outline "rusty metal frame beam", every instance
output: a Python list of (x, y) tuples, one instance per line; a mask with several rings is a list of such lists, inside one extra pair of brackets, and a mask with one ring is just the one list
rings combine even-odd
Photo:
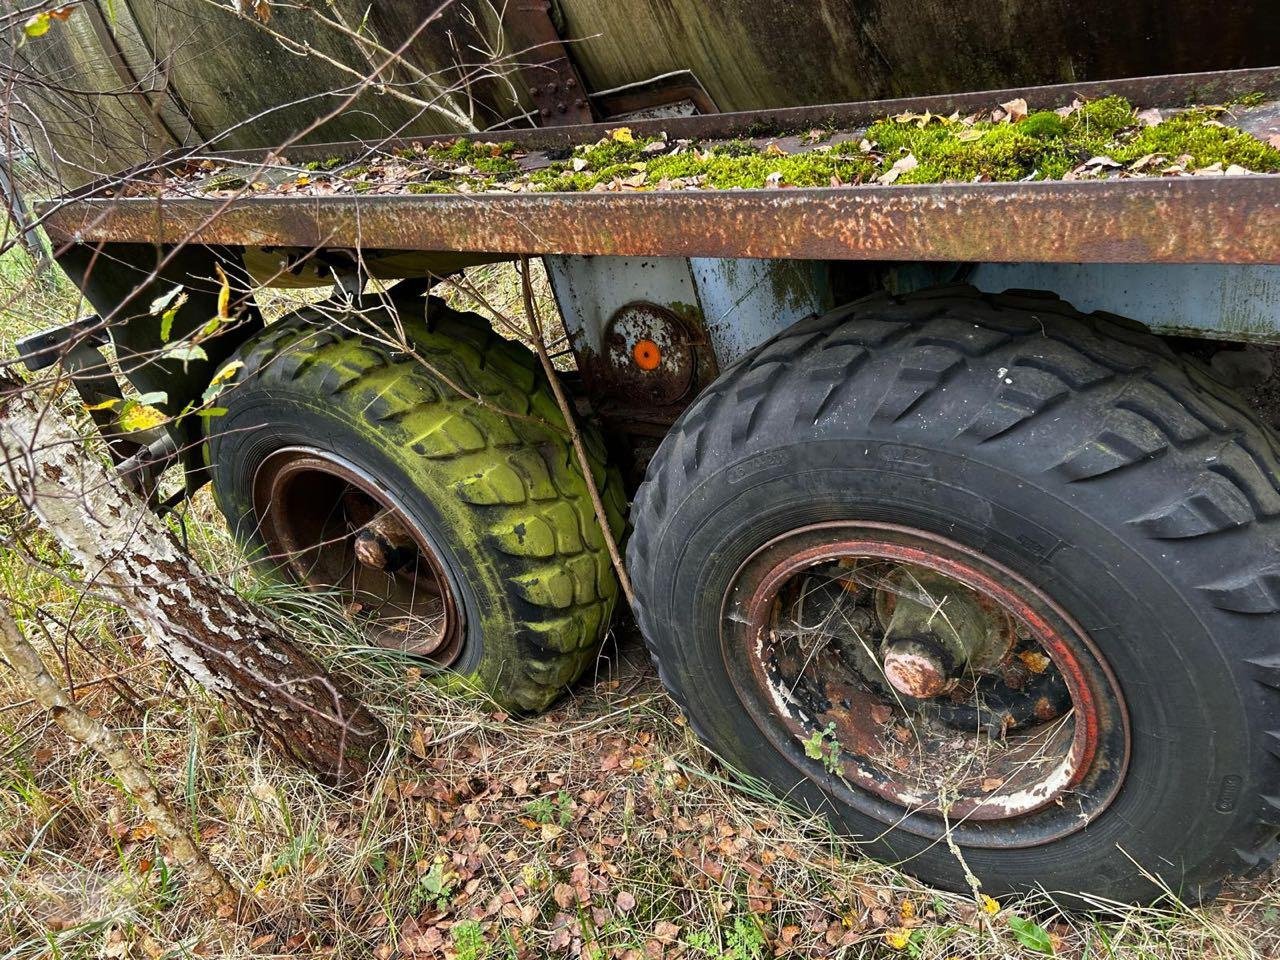
[(779, 190), (628, 193), (348, 196), (310, 197), (247, 197), (231, 203), (215, 200), (89, 199), (50, 212), (45, 225), (55, 241), (116, 241), (483, 252), (487, 253), (766, 258), (1061, 262), (1280, 263), (1280, 175), (1071, 182), (956, 184)]

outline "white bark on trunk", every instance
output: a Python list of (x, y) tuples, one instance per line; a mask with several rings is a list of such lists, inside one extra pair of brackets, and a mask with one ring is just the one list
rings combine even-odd
[(183, 550), (167, 526), (96, 457), (86, 451), (74, 424), (31, 388), (0, 375), (0, 485), (9, 486), (83, 568), (87, 583), (113, 594), (132, 617), (148, 645), (163, 652), (183, 672), (242, 712), (274, 747), (331, 780), (348, 781), (362, 776), (387, 739), (383, 725), (335, 677), (330, 677), (258, 610), (204, 570)]

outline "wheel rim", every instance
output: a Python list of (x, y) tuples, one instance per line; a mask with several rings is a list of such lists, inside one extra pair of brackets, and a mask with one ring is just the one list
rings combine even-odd
[(764, 545), (739, 568), (725, 598), (721, 621), (722, 654), (740, 700), (758, 727), (797, 769), (856, 807), (913, 832), (935, 836), (948, 826), (976, 845), (1035, 845), (1080, 829), (1111, 804), (1130, 759), (1128, 719), (1119, 685), (1087, 635), (1049, 597), (1008, 569), (964, 546), (920, 530), (886, 524), (835, 523), (799, 528)]
[(451, 665), (462, 651), (463, 617), (441, 559), (420, 527), (394, 498), (359, 468), (328, 452), (294, 446), (271, 453), (256, 470), (253, 483), (253, 499), (259, 533), (271, 560), (283, 567), (295, 580), (311, 588), (340, 595), (347, 611), (374, 645), (425, 659), (442, 667)]

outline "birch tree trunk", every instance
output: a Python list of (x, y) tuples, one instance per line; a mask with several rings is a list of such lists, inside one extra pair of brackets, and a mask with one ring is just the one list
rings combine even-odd
[(331, 677), (307, 654), (296, 647), (269, 618), (203, 569), (183, 550), (170, 530), (100, 459), (87, 453), (76, 427), (34, 389), (0, 373), (0, 485), (9, 487), (81, 566), (95, 588), (112, 593), (134, 620), (147, 645), (162, 652), (184, 673), (240, 711), (276, 750), (298, 761), (330, 781), (348, 782), (361, 777), (387, 740), (385, 728), (336, 677)]

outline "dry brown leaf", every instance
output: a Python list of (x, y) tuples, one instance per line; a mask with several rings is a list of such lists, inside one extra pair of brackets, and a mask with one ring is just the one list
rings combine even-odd
[(669, 921), (658, 921), (653, 930), (654, 938), (661, 942), (669, 944), (676, 942), (682, 927)]
[(635, 908), (636, 904), (635, 897), (627, 891), (622, 891), (617, 896), (615, 902), (615, 906), (620, 913), (625, 915)]
[(1150, 127), (1155, 126), (1161, 123), (1163, 119), (1160, 109), (1156, 108), (1150, 108), (1137, 113), (1137, 119), (1141, 125)]
[(878, 177), (877, 181), (882, 184), (892, 184), (904, 173), (914, 169), (919, 165), (917, 160), (912, 153), (896, 161), (888, 171)]
[(1001, 108), (1006, 112), (1009, 123), (1017, 123), (1026, 117), (1028, 113), (1028, 106), (1027, 101), (1023, 98), (1016, 98), (1001, 104)]
[(428, 750), (427, 745), (428, 741), (422, 728), (416, 728), (411, 735), (409, 743), (409, 750), (411, 754), (419, 759), (426, 759)]
[(557, 883), (553, 890), (553, 898), (557, 905), (564, 909), (568, 909), (574, 906), (577, 902), (577, 892), (571, 885), (563, 883)]

